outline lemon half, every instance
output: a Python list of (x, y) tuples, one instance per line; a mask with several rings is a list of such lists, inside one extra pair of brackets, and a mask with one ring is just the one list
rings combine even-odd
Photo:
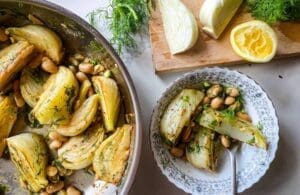
[(258, 20), (253, 20), (239, 25), (234, 28), (231, 32), (230, 39), (231, 44), (233, 48), (236, 53), (247, 61), (261, 63), (270, 61), (275, 55), (277, 48), (278, 43), (276, 34), (274, 30), (266, 23)]

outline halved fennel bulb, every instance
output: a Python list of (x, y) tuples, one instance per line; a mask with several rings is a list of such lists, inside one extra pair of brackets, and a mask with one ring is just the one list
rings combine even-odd
[(191, 48), (196, 42), (198, 38), (198, 28), (196, 20), (194, 16), (188, 8), (179, 0), (159, 0), (160, 10), (162, 15), (163, 23), (165, 34), (169, 47), (171, 54), (175, 54), (183, 52)]
[(221, 34), (224, 30), (240, 6), (242, 2), (242, 0), (205, 0), (200, 10), (199, 16), (200, 20), (203, 26), (203, 30), (217, 40)]

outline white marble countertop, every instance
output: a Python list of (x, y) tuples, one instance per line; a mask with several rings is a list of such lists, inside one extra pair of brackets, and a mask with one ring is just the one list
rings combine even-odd
[[(300, 115), (300, 67), (299, 58), (292, 58), (294, 59), (278, 60), (266, 64), (250, 65), (249, 64), (233, 66), (229, 68), (238, 70), (250, 76), (260, 84), (266, 91), (272, 100), (279, 117), (280, 131), (280, 139), (279, 146), (276, 157), (270, 168), (262, 179), (250, 189), (246, 190), (243, 194), (248, 195), (252, 194), (261, 195), (269, 194), (276, 195), (288, 195), (299, 194), (300, 188), (299, 182), (300, 180), (300, 129), (299, 125)], [(143, 144), (142, 153), (139, 166), (135, 180), (131, 190), (129, 194), (136, 195), (147, 195), (186, 194), (178, 189), (163, 176), (154, 161), (149, 143), (148, 128), (151, 113), (154, 106), (160, 95), (168, 85), (183, 73), (176, 73), (161, 75), (155, 75), (151, 58), (151, 50), (148, 36), (143, 38), (139, 46), (143, 48), (142, 53), (131, 56), (127, 54), (122, 57), (134, 82), (138, 95), (141, 107), (143, 118)], [(74, 12), (78, 15), (85, 19), (87, 14), (92, 10), (105, 4), (108, 0), (49, 0)], [(107, 33), (105, 26), (100, 26), (99, 31)]]

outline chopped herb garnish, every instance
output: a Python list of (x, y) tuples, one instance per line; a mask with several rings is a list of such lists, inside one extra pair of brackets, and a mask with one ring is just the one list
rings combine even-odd
[(91, 41), (88, 45), (89, 48), (94, 52), (100, 52), (101, 53), (105, 51), (105, 50), (100, 44), (95, 41)]
[(253, 136), (254, 137), (246, 142), (249, 144), (254, 144), (255, 142), (255, 137)]
[(68, 97), (67, 101), (68, 111), (71, 112), (72, 112), (73, 108), (72, 107), (72, 102), (73, 104), (72, 99), (74, 98), (75, 94), (75, 87), (73, 86), (69, 87), (66, 87), (65, 89), (65, 93)]
[(224, 114), (225, 118), (229, 120), (233, 120), (235, 117), (235, 110), (231, 109), (226, 109), (221, 112)]
[(61, 162), (62, 161), (60, 161), (57, 159), (56, 159), (51, 163), (54, 165), (58, 167), (62, 167), (63, 169), (63, 166)]
[(187, 151), (191, 153), (192, 152), (198, 153), (203, 149), (208, 149), (204, 146), (200, 145), (199, 144), (195, 142), (191, 142), (191, 143), (187, 145)]
[(37, 119), (30, 113), (31, 109), (28, 105), (25, 105), (23, 109), (22, 108), (22, 113), (20, 113), (24, 116), (26, 124), (33, 128), (41, 128), (44, 126), (42, 125), (41, 125)]
[(203, 82), (203, 85), (206, 89), (210, 87), (212, 85), (208, 82)]
[(188, 102), (189, 102), (189, 96), (183, 96), (182, 99), (183, 101)]
[(209, 108), (210, 107), (209, 104), (204, 104), (203, 106), (203, 110), (205, 110)]
[(44, 126), (40, 124), (38, 120), (34, 118), (32, 121), (32, 122), (29, 123), (29, 126), (33, 128), (41, 128)]
[(8, 186), (5, 185), (0, 183), (0, 194), (6, 194), (4, 193), (8, 192), (9, 189)]
[(94, 66), (98, 64), (98, 61), (96, 60), (90, 59), (89, 61), (93, 66), (94, 64)]
[(213, 128), (214, 127), (218, 126), (218, 121), (217, 120), (213, 120), (210, 124)]
[(259, 122), (258, 123), (256, 126), (257, 129), (262, 130), (263, 129), (263, 125)]
[(73, 86), (69, 87), (67, 87), (65, 88), (65, 92), (68, 97), (73, 97), (75, 94), (75, 87)]
[(200, 123), (201, 115), (203, 113), (201, 113), (197, 115), (195, 119), (195, 122)]
[(243, 99), (242, 95), (238, 95), (240, 96), (236, 97), (236, 101), (240, 102), (241, 104), (245, 103), (244, 99)]

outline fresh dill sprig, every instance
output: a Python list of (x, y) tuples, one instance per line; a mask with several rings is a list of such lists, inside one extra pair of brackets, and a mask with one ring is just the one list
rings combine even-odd
[(292, 21), (299, 20), (300, 18), (300, 0), (247, 0), (247, 3), (250, 10), (253, 16), (258, 19), (263, 20), (269, 23), (274, 23), (280, 21)]
[(235, 110), (231, 109), (226, 109), (221, 112), (224, 114), (225, 118), (229, 119), (227, 120), (231, 120), (235, 119), (235, 114), (236, 116)]
[(91, 41), (88, 45), (89, 48), (94, 51), (99, 52), (101, 53), (105, 51), (105, 49), (95, 41)]
[[(111, 4), (110, 4), (109, 8), (101, 8), (94, 10), (88, 14), (89, 23), (95, 26), (98, 18), (104, 18), (108, 20), (109, 24), (109, 28), (112, 34), (112, 37), (110, 41), (116, 48), (120, 54), (124, 48), (134, 48), (137, 46), (134, 39), (134, 35), (141, 31), (145, 26), (147, 24), (150, 17), (150, 13), (151, 7), (153, 7), (152, 0), (112, 0)], [(107, 10), (111, 7), (111, 12)]]

